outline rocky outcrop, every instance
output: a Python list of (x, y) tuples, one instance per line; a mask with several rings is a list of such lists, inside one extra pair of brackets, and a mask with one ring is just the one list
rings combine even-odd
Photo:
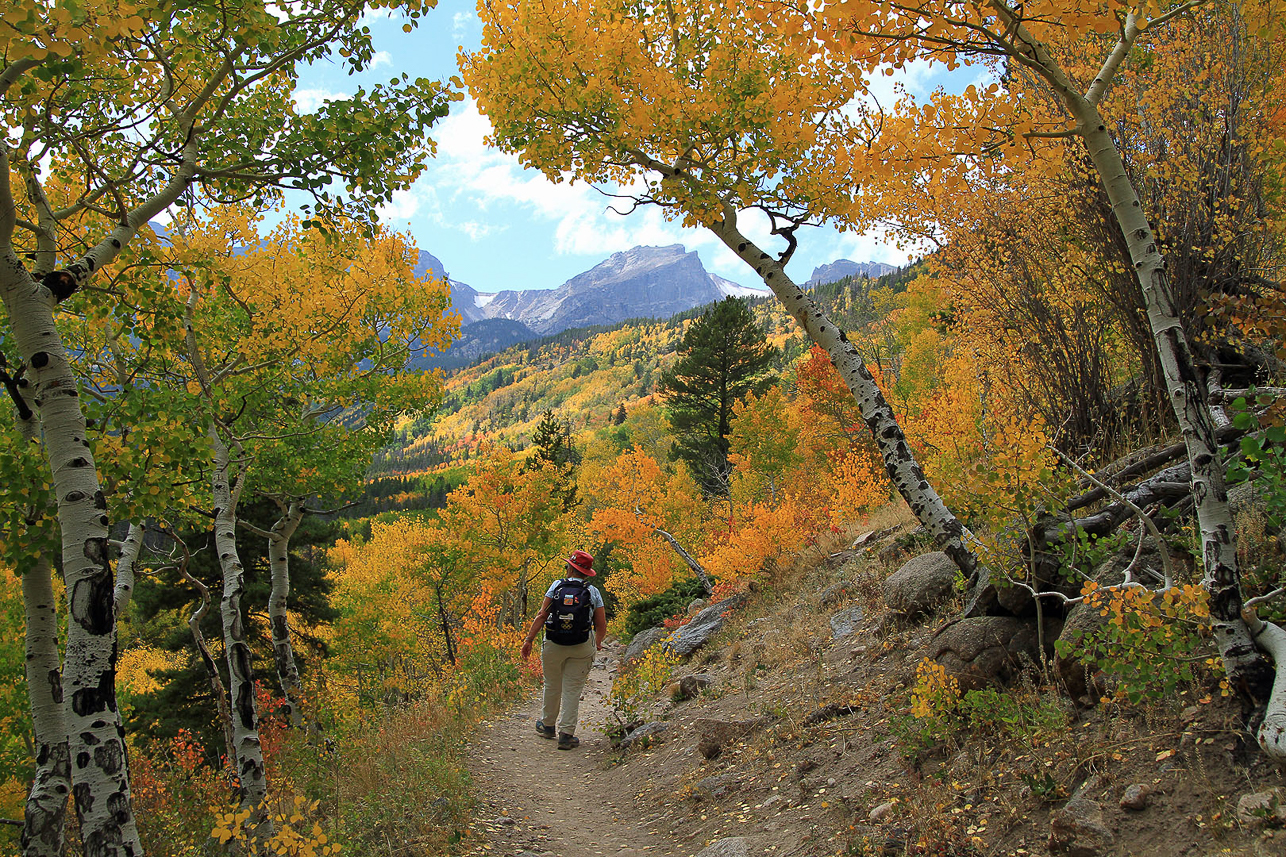
[(620, 750), (626, 750), (649, 747), (665, 739), (666, 734), (671, 728), (670, 724), (660, 721), (652, 721), (637, 727), (622, 739), (618, 745)]
[(860, 277), (865, 276), (876, 278), (897, 271), (897, 267), (883, 263), (859, 263), (846, 259), (840, 259), (833, 262), (816, 267), (805, 285), (810, 288), (823, 284), (836, 282), (846, 277)]

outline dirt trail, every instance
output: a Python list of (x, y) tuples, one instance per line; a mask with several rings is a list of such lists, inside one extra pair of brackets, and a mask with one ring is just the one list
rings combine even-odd
[(533, 725), (540, 716), (540, 692), (511, 712), (481, 725), (469, 749), (469, 765), (479, 800), (475, 828), (484, 838), (470, 853), (476, 855), (587, 857), (688, 857), (690, 851), (674, 844), (662, 830), (663, 814), (641, 804), (615, 781), (610, 763), (611, 743), (598, 729), (607, 715), (612, 666), (616, 663), (615, 651), (606, 650), (598, 655), (590, 673), (580, 707), (579, 748), (560, 752), (555, 741), (539, 738)]

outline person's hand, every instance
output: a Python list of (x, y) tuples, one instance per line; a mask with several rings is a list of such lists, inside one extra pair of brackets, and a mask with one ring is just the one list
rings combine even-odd
[(525, 660), (529, 658), (531, 654), (533, 645), (531, 641), (525, 641), (521, 648), (521, 657)]

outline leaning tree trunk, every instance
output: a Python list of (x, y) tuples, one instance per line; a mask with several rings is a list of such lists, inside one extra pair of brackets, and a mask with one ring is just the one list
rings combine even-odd
[(285, 702), (286, 711), (291, 726), (298, 727), (301, 723), (301, 682), (294, 656), (287, 611), (290, 588), (289, 565), (289, 542), (303, 519), (304, 505), (301, 500), (292, 499), (282, 508), (283, 514), (273, 526), (269, 535), (269, 555), (271, 575), (271, 589), (268, 606), (275, 665)]
[[(53, 317), (53, 299), (49, 289), (34, 281), (5, 239), (0, 257), (0, 289), (17, 349), (28, 372), (33, 401), (43, 429), (61, 527), (63, 572), (69, 606), (63, 688), (69, 756), (73, 761), (74, 795), (86, 857), (143, 854), (133, 814), (122, 725), (115, 694), (116, 650), (113, 579), (108, 550), (108, 519), (74, 376)], [(12, 234), (13, 208), (0, 198), (0, 229), (6, 239)], [(1, 196), (8, 196), (8, 161), (0, 157)]]
[(720, 239), (756, 272), (812, 340), (826, 351), (859, 405), (861, 414), (880, 451), (890, 480), (916, 516), (931, 533), (940, 547), (955, 563), (970, 582), (970, 594), (963, 613), (965, 617), (983, 615), (994, 602), (995, 592), (989, 584), (989, 573), (974, 551), (976, 538), (950, 510), (928, 481), (909, 447), (894, 413), (857, 350), (844, 333), (786, 273), (783, 264), (757, 246), (738, 229), (735, 212), (728, 209), (723, 219), (710, 227)]
[(236, 772), (240, 783), (241, 806), (252, 811), (250, 826), (261, 832), (267, 828), (266, 816), (267, 776), (259, 735), (251, 652), (245, 636), (242, 601), (244, 586), (244, 571), (236, 545), (236, 504), (242, 482), (239, 478), (235, 490), (228, 477), (231, 466), (229, 450), (216, 426), (209, 429), (214, 465), (212, 484), (215, 520), (214, 525), (215, 545), (223, 579), (221, 610), (225, 655), (228, 668)]
[(21, 843), (23, 857), (64, 857), (66, 846), (64, 832), (67, 802), (71, 789), (71, 766), (63, 700), (56, 603), (49, 561), (42, 558), (23, 571), (22, 580), (26, 626), (26, 679), (32, 712), (36, 765), (34, 781), (25, 805)]
[(131, 599), (135, 580), (135, 566), (143, 545), (144, 529), (140, 524), (131, 523), (126, 537), (122, 545), (117, 565), (117, 572), (113, 595), (114, 609), (118, 617), (122, 614)]
[(1019, 60), (1043, 76), (1070, 111), (1109, 199), (1113, 216), (1126, 242), (1143, 297), (1170, 400), (1185, 443), (1191, 467), (1192, 490), (1201, 536), (1205, 587), (1209, 593), (1210, 613), (1216, 640), (1229, 680), (1257, 700), (1266, 698), (1274, 676), (1256, 646), (1242, 614), (1242, 600), (1235, 537), (1215, 423), (1210, 412), (1205, 387), (1198, 376), (1176, 306), (1156, 237), (1115, 143), (1097, 106), (1142, 31), (1134, 13), (1128, 14), (1114, 48), (1084, 95), (1065, 74), (1047, 48), (1031, 34), (1004, 0), (993, 0), (991, 5), (1014, 34)]

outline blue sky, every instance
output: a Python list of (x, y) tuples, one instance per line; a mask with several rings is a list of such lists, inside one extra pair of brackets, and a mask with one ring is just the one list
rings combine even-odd
[[(742, 285), (761, 287), (753, 273), (710, 234), (665, 221), (656, 207), (644, 208), (624, 217), (607, 209), (611, 201), (586, 184), (551, 183), (537, 172), (522, 168), (516, 158), (484, 145), (490, 127), (468, 97), (434, 127), (437, 157), (423, 176), (382, 212), (386, 223), (410, 233), (421, 248), (440, 258), (450, 276), (481, 291), (556, 287), (616, 252), (640, 245), (684, 244), (689, 250), (697, 250), (708, 270)], [(327, 99), (344, 97), (361, 84), (389, 79), (395, 72), (442, 79), (456, 73), (458, 48), (474, 49), (480, 45), (481, 29), (473, 0), (441, 0), (412, 33), (403, 33), (401, 19), (383, 14), (367, 16), (379, 50), (374, 67), (362, 75), (348, 76), (338, 64), (319, 63), (303, 76), (295, 99), (305, 111)], [(902, 264), (907, 254), (875, 235), (842, 234), (831, 229), (814, 229), (800, 234), (800, 246), (787, 271), (798, 281), (806, 280), (815, 266), (842, 258)], [(922, 68), (882, 80), (890, 96), (895, 82), (920, 97), (944, 81)], [(754, 237), (767, 241), (766, 229)]]

